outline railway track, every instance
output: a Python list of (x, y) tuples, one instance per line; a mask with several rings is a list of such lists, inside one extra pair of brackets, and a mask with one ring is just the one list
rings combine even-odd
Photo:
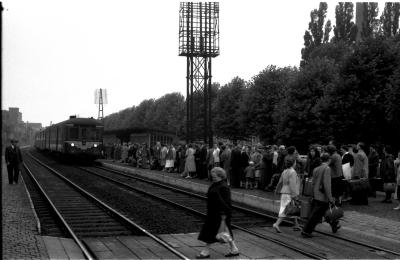
[[(204, 197), (197, 194), (183, 192), (170, 186), (167, 186), (140, 178), (136, 178), (126, 174), (115, 171), (110, 172), (107, 168), (91, 167), (79, 167), (89, 173), (105, 179), (112, 182), (116, 183), (129, 189), (133, 189), (138, 192), (151, 196), (170, 204), (199, 215), (205, 217), (206, 207), (204, 201)], [(231, 223), (233, 227), (242, 231), (269, 241), (294, 251), (309, 258), (316, 259), (324, 259), (327, 257), (303, 249), (299, 247), (289, 244), (285, 241), (268, 235), (259, 233), (249, 229), (253, 227), (267, 226), (271, 226), (271, 221), (262, 216), (257, 216), (251, 212), (251, 217), (249, 217), (249, 212), (245, 212), (242, 210), (235, 209), (232, 215)], [(98, 172), (102, 170), (102, 174)]]
[[(81, 169), (130, 189), (135, 189), (135, 190), (154, 197), (199, 215), (205, 216), (206, 208), (205, 201), (206, 197), (201, 195), (190, 192), (174, 187), (156, 182), (133, 175), (102, 167), (81, 167)], [(275, 243), (282, 245), (313, 259), (324, 259), (328, 256), (323, 253), (318, 254), (318, 247), (311, 252), (299, 247), (287, 244), (287, 239), (291, 237), (283, 235), (285, 239), (279, 239), (273, 231), (269, 228), (270, 232), (259, 233), (254, 227), (271, 227), (271, 223), (277, 218), (275, 216), (235, 205), (233, 205), (232, 220), (232, 226), (237, 229), (241, 230)], [(400, 257), (400, 252), (395, 251), (363, 242), (338, 236), (336, 235), (320, 231), (315, 231), (329, 238), (334, 242), (341, 241), (336, 243), (345, 245), (352, 244), (354, 248), (361, 247), (373, 258), (387, 258), (391, 259)]]
[(67, 231), (69, 237), (73, 238), (87, 259), (95, 259), (94, 255), (81, 239), (89, 237), (91, 238), (95, 237), (145, 235), (149, 237), (167, 249), (179, 258), (184, 259), (189, 259), (159, 238), (148, 231), (101, 201), (83, 189), (66, 178), (58, 172), (32, 156), (26, 157), (24, 167), (27, 173), (48, 203), (62, 225), (62, 229)]

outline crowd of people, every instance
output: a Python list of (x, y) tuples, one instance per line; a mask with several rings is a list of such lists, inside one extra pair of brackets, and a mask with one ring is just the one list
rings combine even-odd
[[(376, 190), (383, 190), (383, 185), (390, 184), (396, 186), (400, 185), (400, 152), (398, 152), (396, 160), (390, 146), (377, 147), (371, 144), (367, 149), (362, 141), (355, 145), (341, 145), (339, 150), (331, 141), (328, 145), (320, 145), (316, 144), (310, 145), (307, 156), (300, 156), (295, 146), (260, 145), (228, 144), (218, 143), (211, 147), (202, 142), (176, 145), (157, 142), (152, 148), (145, 144), (138, 144), (124, 143), (105, 148), (108, 159), (130, 164), (137, 167), (176, 173), (185, 178), (211, 179), (211, 168), (220, 167), (226, 171), (228, 185), (234, 188), (257, 189), (274, 192), (283, 171), (288, 168), (287, 161), (291, 159), (295, 161), (294, 170), (299, 178), (300, 195), (307, 183), (312, 181), (313, 171), (322, 164), (321, 157), (324, 153), (329, 154), (332, 192), (336, 205), (349, 200), (354, 203), (367, 204), (368, 196), (376, 196)], [(367, 189), (368, 195), (364, 196), (365, 192), (352, 192), (352, 185), (356, 185), (356, 180), (363, 180), (361, 186)], [(392, 203), (393, 189), (387, 189), (383, 203)], [(395, 209), (400, 210), (400, 204)], [(378, 150), (383, 152), (378, 154)]]

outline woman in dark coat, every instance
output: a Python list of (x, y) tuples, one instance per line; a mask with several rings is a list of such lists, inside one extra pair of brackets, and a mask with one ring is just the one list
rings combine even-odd
[(209, 188), (207, 194), (207, 214), (205, 222), (199, 235), (198, 240), (205, 242), (207, 245), (196, 258), (210, 258), (209, 249), (211, 244), (217, 242), (216, 236), (217, 234), (222, 220), (225, 220), (226, 225), (229, 230), (232, 240), (228, 242), (230, 247), (230, 252), (225, 257), (237, 256), (239, 255), (239, 251), (233, 239), (233, 235), (230, 224), (231, 218), (231, 197), (230, 190), (226, 182), (226, 173), (224, 169), (219, 167), (214, 167), (210, 174), (213, 182)]

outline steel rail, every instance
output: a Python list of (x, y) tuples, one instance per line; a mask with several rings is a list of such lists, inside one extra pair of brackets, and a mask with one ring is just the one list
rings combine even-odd
[[(198, 194), (185, 190), (175, 187), (161, 183), (141, 177), (130, 174), (125, 173), (117, 170), (104, 167), (94, 166), (97, 168), (108, 171), (112, 172), (128, 177), (138, 179), (144, 182), (156, 185), (189, 195), (204, 199), (206, 199), (206, 196)], [(370, 244), (368, 243), (362, 242), (332, 234), (322, 231), (315, 230), (314, 232), (331, 237), (358, 245), (373, 249), (379, 251), (381, 251), (395, 255), (400, 256), (400, 252), (395, 251)], [(259, 216), (268, 218), (277, 219), (277, 217), (273, 215), (261, 212), (233, 204), (232, 208), (240, 210), (240, 211), (249, 212)], [(290, 221), (284, 220), (285, 223), (290, 223)]]
[(34, 176), (32, 172), (24, 162), (23, 165), (32, 180), (39, 190), (41, 194), (45, 197), (46, 201), (49, 203), (51, 208), (55, 213), (72, 238), (78, 246), (86, 258), (87, 259), (91, 260), (95, 259), (95, 258), (90, 251), (82, 242), (77, 236), (69, 225), (58, 210), (49, 197), (45, 191)]
[[(81, 169), (92, 174), (100, 177), (117, 184), (129, 189), (134, 190), (141, 193), (157, 199), (170, 204), (186, 210), (190, 212), (194, 213), (203, 217), (206, 217), (206, 214), (189, 207), (183, 205), (162, 197), (156, 195), (122, 182), (111, 178), (106, 176), (102, 176), (102, 175), (87, 169), (80, 167), (78, 168)], [(278, 239), (274, 239), (254, 231), (239, 226), (231, 223), (231, 226), (238, 229), (269, 241), (280, 245), (290, 249), (313, 259), (326, 259), (326, 257), (313, 253), (308, 252), (302, 249), (288, 244)]]
[(164, 247), (173, 253), (177, 256), (182, 259), (189, 260), (189, 258), (169, 245), (169, 244), (164, 241), (151, 233), (139, 225), (123, 215), (111, 207), (94, 196), (80, 187), (76, 184), (65, 177), (60, 173), (54, 169), (42, 162), (31, 154), (30, 155), (34, 160), (47, 169), (55, 174), (63, 180), (79, 191), (86, 196), (94, 201), (100, 205), (105, 209), (110, 212), (124, 221), (129, 225), (140, 231), (147, 236), (151, 238)]

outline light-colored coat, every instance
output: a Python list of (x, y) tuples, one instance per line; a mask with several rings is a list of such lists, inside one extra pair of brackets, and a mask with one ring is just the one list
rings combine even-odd
[[(282, 188), (280, 192), (282, 194), (289, 194), (292, 198), (298, 196), (300, 192), (300, 181), (298, 175), (294, 169), (293, 168), (289, 168), (289, 169), (284, 170), (281, 175), (279, 182), (283, 183), (282, 184)], [(280, 184), (276, 185), (279, 186), (279, 185)]]

